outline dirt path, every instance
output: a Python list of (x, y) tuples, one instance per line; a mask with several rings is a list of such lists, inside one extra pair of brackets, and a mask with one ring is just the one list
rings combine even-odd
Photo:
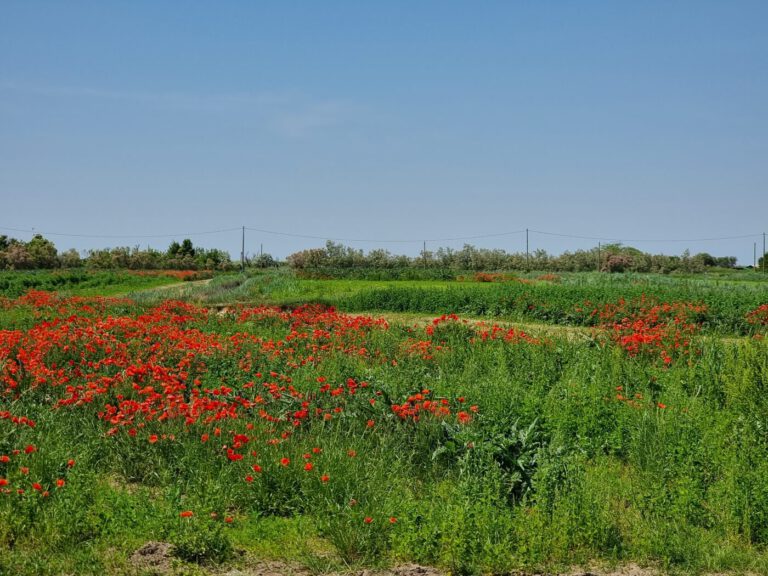
[(204, 286), (210, 283), (212, 278), (190, 281), (186, 281), (149, 288), (142, 289), (134, 292), (134, 294), (155, 293), (170, 297), (178, 297), (184, 295), (188, 288), (194, 290), (195, 287)]
[[(460, 320), (466, 320), (473, 324), (484, 322), (489, 326), (496, 325), (505, 328), (516, 328), (536, 337), (545, 337), (564, 336), (569, 340), (592, 340), (595, 328), (576, 326), (566, 326), (553, 324), (525, 322), (459, 315)], [(373, 316), (385, 318), (388, 322), (401, 324), (414, 325), (419, 327), (428, 325), (438, 316), (413, 313), (401, 313), (372, 311), (361, 313)]]
[[(136, 574), (162, 576), (186, 575), (191, 573), (209, 576), (318, 576), (322, 575), (329, 576), (451, 576), (449, 571), (427, 566), (412, 564), (406, 564), (386, 569), (353, 569), (348, 571), (322, 573), (296, 563), (258, 559), (244, 556), (236, 563), (236, 567), (205, 567), (181, 563), (172, 557), (172, 546), (164, 542), (149, 542), (134, 552), (129, 561), (129, 565)], [(620, 566), (608, 567), (576, 567), (564, 572), (535, 572), (513, 571), (508, 576), (665, 576), (666, 572), (655, 568), (644, 567), (631, 563)], [(728, 576), (721, 573), (711, 573), (704, 576)], [(758, 576), (748, 572), (742, 576)], [(193, 573), (189, 571), (194, 566)]]

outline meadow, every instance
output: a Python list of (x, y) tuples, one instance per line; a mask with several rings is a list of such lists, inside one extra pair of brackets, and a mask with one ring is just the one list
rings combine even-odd
[(754, 275), (708, 278), (592, 274), (470, 278), (459, 281), (310, 280), (280, 271), (244, 275), (230, 274), (160, 289), (113, 282), (101, 296), (85, 285), (22, 291), (0, 286), (0, 504), (0, 574), (104, 574), (143, 573), (131, 560), (135, 551), (149, 541), (171, 543), (178, 573), (207, 573), (226, 567), (246, 569), (256, 558), (296, 562), (317, 573), (417, 562), (457, 574), (566, 571), (575, 566), (639, 564), (678, 574), (768, 572), (768, 286)]

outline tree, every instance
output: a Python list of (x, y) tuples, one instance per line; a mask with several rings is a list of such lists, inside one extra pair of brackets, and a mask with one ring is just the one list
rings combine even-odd
[(172, 241), (167, 250), (166, 254), (170, 257), (176, 257), (179, 253), (181, 249), (180, 245), (176, 240)]
[(27, 250), (33, 263), (33, 267), (38, 268), (55, 268), (58, 264), (57, 251), (54, 244), (49, 240), (45, 239), (42, 235), (36, 234), (27, 244)]
[(78, 251), (72, 248), (64, 252), (59, 255), (59, 263), (62, 268), (74, 268), (82, 266), (82, 261), (78, 252)]
[(277, 261), (268, 253), (261, 254), (253, 260), (253, 267), (265, 269), (266, 268), (277, 267), (278, 265)]
[(191, 240), (189, 239), (184, 239), (181, 244), (179, 252), (179, 255), (184, 256), (195, 256), (195, 249)]
[(5, 265), (12, 269), (25, 269), (34, 268), (34, 261), (29, 252), (25, 244), (18, 242), (12, 242), (10, 246), (4, 251), (5, 257)]

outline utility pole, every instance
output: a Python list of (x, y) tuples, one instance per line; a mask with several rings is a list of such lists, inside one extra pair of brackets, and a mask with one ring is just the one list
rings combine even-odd
[(763, 232), (763, 248), (762, 267), (764, 275), (766, 272), (766, 260), (768, 260), (768, 258), (766, 258), (766, 234), (767, 233)]
[(424, 241), (423, 244), (423, 250), (422, 255), (423, 253), (423, 259), (424, 267), (425, 269), (427, 268), (427, 264), (426, 245), (426, 241)]
[(260, 243), (260, 249), (259, 253), (260, 257), (263, 256), (263, 243)]
[(598, 242), (597, 259), (597, 272), (600, 272), (600, 264), (601, 248), (601, 244), (602, 243)]
[(753, 270), (756, 270), (757, 268), (756, 248), (757, 243), (755, 241), (753, 244)]
[(241, 272), (244, 272), (245, 268), (245, 254), (244, 250), (245, 242), (245, 228), (243, 225), (242, 230), (241, 252)]
[(526, 267), (527, 271), (530, 271), (530, 263), (529, 244), (529, 231), (527, 227), (526, 229)]

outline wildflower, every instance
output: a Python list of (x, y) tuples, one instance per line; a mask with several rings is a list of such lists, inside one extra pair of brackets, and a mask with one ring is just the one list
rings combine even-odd
[(328, 482), (330, 478), (329, 475), (325, 474), (321, 476), (320, 480), (324, 483)]
[(389, 519), (389, 523), (391, 524), (395, 524), (397, 522), (397, 518), (395, 517), (390, 517)]
[(30, 454), (36, 452), (36, 450), (37, 450), (35, 446), (30, 444), (25, 447), (24, 451), (26, 454)]
[(60, 478), (56, 480), (56, 484), (58, 488), (62, 488), (66, 483), (67, 482), (63, 479)]
[(151, 444), (153, 444), (157, 442), (158, 440), (158, 436), (157, 434), (153, 434), (149, 436), (148, 441)]
[(282, 466), (287, 467), (290, 463), (290, 459), (286, 457), (282, 457), (284, 458), (281, 458), (280, 463)]
[(311, 471), (314, 467), (314, 466), (311, 462), (307, 462), (304, 466), (304, 470), (307, 471)]
[(373, 522), (373, 518), (369, 516), (366, 516), (364, 519), (364, 523), (366, 524), (370, 524)]
[(188, 511), (184, 511), (180, 512), (180, 517), (184, 518), (188, 518), (193, 516), (194, 514), (194, 512), (190, 510), (186, 510)]

